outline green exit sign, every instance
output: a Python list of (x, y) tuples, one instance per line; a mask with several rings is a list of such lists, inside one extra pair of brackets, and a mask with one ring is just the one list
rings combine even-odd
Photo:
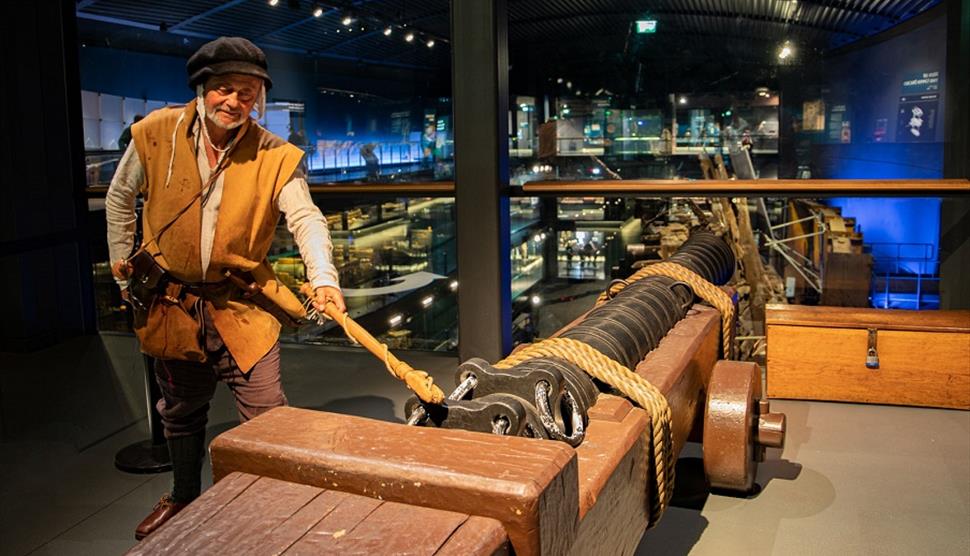
[(637, 33), (642, 34), (646, 34), (655, 33), (657, 29), (657, 20), (636, 20), (636, 29)]

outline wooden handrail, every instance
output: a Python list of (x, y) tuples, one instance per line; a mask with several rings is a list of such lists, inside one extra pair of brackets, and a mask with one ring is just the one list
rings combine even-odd
[(717, 195), (738, 195), (753, 196), (776, 195), (784, 196), (803, 195), (807, 196), (862, 195), (874, 196), (885, 195), (917, 195), (926, 196), (970, 194), (970, 180), (962, 179), (860, 180), (831, 180), (827, 179), (799, 180), (786, 179), (780, 180), (600, 180), (574, 181), (539, 181), (527, 183), (521, 187), (522, 194), (591, 195), (618, 194), (654, 194), (667, 195), (671, 194), (704, 196)]
[[(454, 196), (455, 182), (429, 182), (427, 183), (407, 183), (343, 184), (338, 183), (326, 184), (311, 184), (309, 187), (311, 194), (358, 195), (377, 195), (396, 194), (406, 196), (421, 196), (425, 195)], [(88, 197), (104, 197), (109, 186), (104, 185), (86, 187), (85, 191)]]
[[(512, 188), (512, 196), (531, 195), (631, 195), (764, 196), (768, 195), (817, 197), (851, 195), (876, 196), (941, 196), (970, 194), (970, 179), (858, 180), (787, 180), (599, 180), (577, 181), (539, 181)], [(437, 195), (452, 196), (455, 192), (455, 182), (428, 182), (423, 183), (361, 184), (314, 184), (309, 187), (313, 194), (357, 195)], [(108, 186), (93, 186), (85, 189), (89, 197), (105, 196)]]

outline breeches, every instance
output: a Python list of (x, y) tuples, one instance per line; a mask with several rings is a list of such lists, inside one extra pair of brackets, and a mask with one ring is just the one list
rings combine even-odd
[(170, 360), (155, 360), (155, 375), (162, 394), (157, 406), (164, 428), (166, 438), (188, 435), (205, 430), (208, 410), (218, 382), (226, 383), (234, 396), (240, 422), (246, 421), (270, 409), (288, 404), (280, 381), (280, 350), (278, 341), (247, 374), (241, 372), (212, 323), (207, 310), (204, 316), (205, 332), (205, 348), (208, 360), (204, 363)]

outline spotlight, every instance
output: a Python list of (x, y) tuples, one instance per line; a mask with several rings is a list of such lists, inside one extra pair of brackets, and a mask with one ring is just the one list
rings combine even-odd
[(427, 39), (426, 45), (429, 49), (430, 48), (434, 47), (435, 43), (434, 39), (429, 39), (428, 41)]
[(409, 43), (413, 41), (415, 37), (414, 33), (410, 32), (409, 32), (404, 36), (405, 41)]
[(348, 26), (353, 22), (353, 18), (348, 14), (349, 15), (345, 15), (342, 19), (341, 22), (344, 26)]
[(793, 55), (793, 50), (790, 44), (786, 41), (779, 50), (778, 55), (778, 60), (785, 60)]
[(403, 318), (402, 315), (398, 314), (393, 316), (389, 319), (389, 324), (393, 327), (398, 325), (402, 322)]
[(280, 0), (268, 0), (268, 3), (269, 5), (274, 7), (278, 5), (279, 1)]
[(567, 89), (571, 89), (572, 87), (572, 83), (571, 81), (567, 81), (566, 84)]
[(533, 239), (534, 241), (534, 242), (538, 243), (541, 242), (542, 238), (541, 239), (541, 234), (536, 234)]
[(313, 12), (313, 16), (318, 18), (322, 16), (324, 11), (322, 7), (318, 5), (314, 7)]
[(389, 26), (384, 29), (383, 34), (386, 36), (390, 36), (392, 33), (392, 27)]
[(561, 77), (559, 77), (556, 82), (558, 83), (556, 84), (562, 84), (564, 81), (565, 80)]
[(538, 295), (534, 295), (532, 296), (531, 297), (531, 301), (532, 305), (536, 306), (540, 304), (541, 300), (541, 299)]
[(424, 298), (423, 298), (421, 302), (424, 307), (429, 307), (433, 302), (433, 296), (428, 296)]
[(687, 104), (687, 99), (685, 96), (681, 96), (679, 99), (679, 104)]
[(452, 291), (456, 291), (458, 288), (458, 282), (457, 280), (453, 280), (449, 285), (449, 287)]

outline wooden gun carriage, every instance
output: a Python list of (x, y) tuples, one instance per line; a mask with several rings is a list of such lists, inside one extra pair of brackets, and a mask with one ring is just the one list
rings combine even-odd
[[(588, 410), (584, 439), (577, 447), (561, 442), (444, 428), (411, 426), (337, 414), (286, 407), (274, 409), (217, 437), (209, 446), (215, 485), (175, 518), (132, 550), (131, 554), (188, 553), (318, 554), (323, 553), (490, 554), (632, 554), (649, 523), (657, 486), (650, 479), (654, 464), (649, 443), (652, 415), (620, 396), (601, 392)], [(670, 410), (669, 449), (675, 460), (689, 438), (703, 439), (705, 473), (712, 487), (750, 492), (758, 460), (766, 448), (784, 445), (784, 415), (772, 414), (761, 395), (761, 369), (754, 363), (720, 360), (723, 333), (720, 311), (694, 303), (663, 337), (631, 370), (657, 388)], [(589, 320), (592, 311), (556, 334), (561, 337)]]

